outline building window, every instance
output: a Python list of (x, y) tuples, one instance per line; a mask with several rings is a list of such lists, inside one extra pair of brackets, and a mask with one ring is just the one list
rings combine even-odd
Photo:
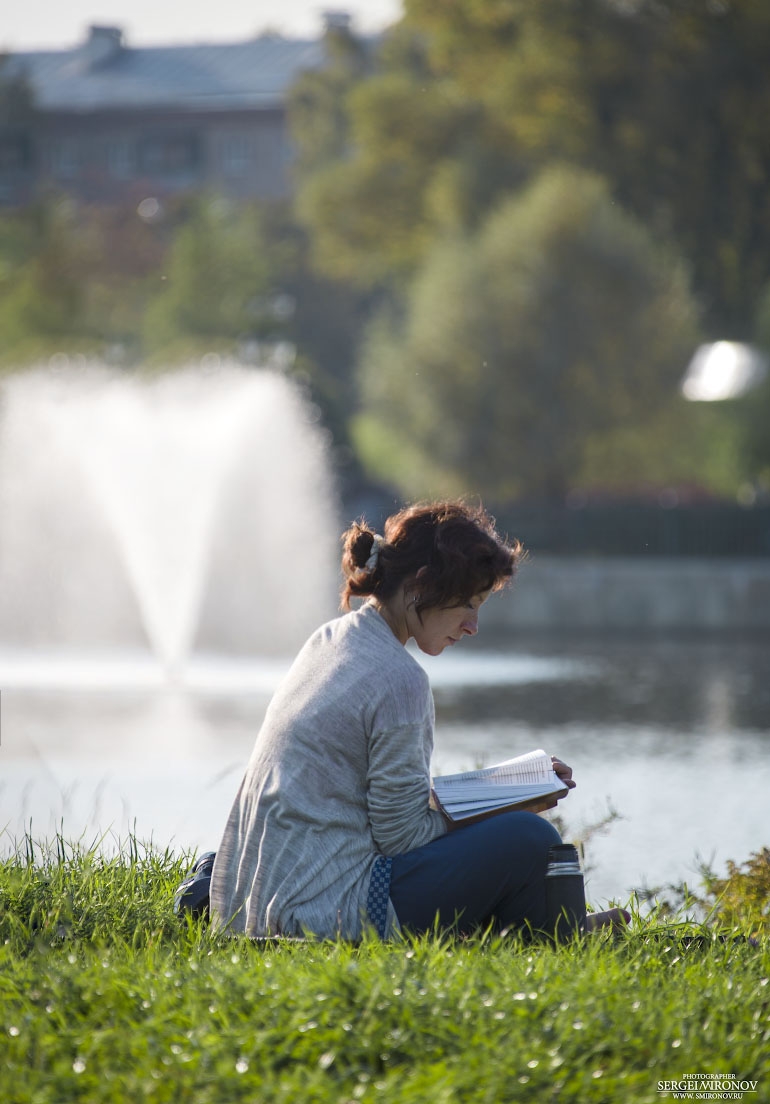
[(72, 179), (78, 176), (80, 165), (80, 153), (77, 142), (72, 138), (57, 139), (51, 144), (49, 153), (51, 173), (56, 179)]
[(126, 179), (135, 175), (136, 167), (136, 154), (134, 142), (127, 138), (115, 138), (108, 141), (106, 149), (106, 155), (108, 174), (114, 179)]
[(220, 162), (223, 174), (231, 178), (244, 178), (253, 167), (253, 151), (252, 144), (245, 135), (234, 134), (223, 136), (220, 145)]
[(141, 164), (144, 172), (154, 175), (172, 176), (186, 174), (196, 169), (199, 163), (199, 144), (196, 135), (184, 134), (186, 135), (163, 135), (147, 137), (141, 144)]

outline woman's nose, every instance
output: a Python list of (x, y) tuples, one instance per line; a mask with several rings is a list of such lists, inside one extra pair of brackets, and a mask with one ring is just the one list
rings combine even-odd
[(463, 632), (468, 635), (476, 635), (478, 631), (478, 613), (477, 611), (470, 615), (464, 620), (462, 628)]

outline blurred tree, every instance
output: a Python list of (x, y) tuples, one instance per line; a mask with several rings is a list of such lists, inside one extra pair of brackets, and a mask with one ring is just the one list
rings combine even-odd
[(631, 12), (617, 0), (604, 47), (587, 39), (586, 69), (597, 128), (591, 163), (611, 174), (621, 200), (650, 224), (674, 238), (689, 260), (710, 335), (749, 339), (759, 293), (770, 273), (770, 28), (770, 8), (764, 0), (718, 0), (709, 4), (693, 0), (643, 0)]
[[(739, 401), (741, 426), (746, 459), (747, 477), (759, 485), (766, 495), (770, 494), (770, 371), (763, 381)], [(770, 284), (768, 282), (760, 299), (757, 312), (755, 334), (756, 343), (764, 352), (770, 364)]]
[(310, 396), (320, 409), (324, 423), (334, 438), (338, 477), (343, 481), (360, 477), (348, 433), (348, 421), (357, 405), (355, 368), (362, 325), (370, 312), (369, 296), (346, 283), (333, 280), (319, 273), (312, 264), (307, 233), (294, 221), (289, 210), (280, 218), (274, 211), (269, 224), (270, 237), (282, 242), (291, 242), (291, 264), (285, 272), (282, 287), (294, 307), (285, 334), (296, 347), (297, 354), (293, 374), (302, 385), (308, 387)]
[(173, 208), (160, 207), (157, 219), (142, 218), (132, 203), (108, 207), (83, 207), (78, 212), (78, 234), (89, 259), (83, 289), (83, 325), (95, 338), (108, 358), (124, 365), (136, 363), (143, 354), (141, 339), (145, 312), (157, 292), (158, 274), (162, 272), (179, 213)]
[(170, 205), (156, 223), (140, 218), (134, 204), (106, 208), (79, 206), (64, 197), (50, 196), (32, 205), (0, 214), (0, 322), (3, 338), (0, 361), (18, 366), (60, 350), (118, 357), (125, 364), (140, 358), (142, 321), (150, 299), (154, 297), (171, 240), (185, 216), (184, 205)]
[[(44, 277), (34, 259), (45, 248), (45, 230), (52, 221), (52, 205), (39, 203), (21, 211), (8, 209), (0, 215), (0, 362), (5, 364), (15, 353), (16, 345), (29, 337), (28, 323), (32, 321), (30, 313), (30, 300), (34, 300), (34, 285)], [(35, 115), (32, 89), (23, 77), (9, 74), (8, 55), (0, 54), (0, 188), (6, 201), (12, 196), (14, 179), (19, 170), (27, 165), (31, 157), (31, 126)], [(60, 239), (62, 227), (58, 227), (56, 234)]]
[(594, 492), (600, 496), (651, 495), (657, 498), (662, 490), (673, 489), (681, 493), (680, 500), (684, 502), (691, 496), (697, 498), (710, 495), (733, 499), (746, 478), (744, 434), (738, 421), (725, 403), (689, 402), (681, 394), (673, 393), (651, 415), (634, 419), (625, 424), (588, 438), (575, 482), (581, 491)]
[(406, 0), (404, 20), (386, 39), (373, 62), (330, 74), (306, 78), (326, 95), (313, 98), (313, 111), (293, 114), (300, 158), (299, 212), (312, 234), (319, 264), (334, 276), (367, 285), (398, 280), (414, 271), (442, 232), (475, 225), (502, 193), (513, 190), (554, 160), (572, 162), (605, 175), (619, 201), (663, 237), (670, 238), (688, 259), (710, 335), (748, 337), (758, 296), (770, 273), (770, 6), (763, 0), (537, 0)]
[(513, 145), (519, 162), (530, 172), (552, 159), (580, 158), (593, 141), (594, 122), (586, 95), (582, 52), (584, 39), (603, 38), (606, 3), (594, 0), (538, 0), (537, 5), (525, 0), (405, 0), (406, 23), (418, 33), (423, 32), (431, 71), (438, 77), (451, 77), (465, 96), (481, 101), (492, 117), (498, 120), (504, 140)]
[(157, 356), (186, 356), (206, 349), (233, 350), (237, 344), (282, 333), (284, 322), (276, 296), (280, 293), (282, 268), (289, 263), (279, 247), (271, 248), (264, 210), (256, 205), (235, 207), (222, 198), (202, 197), (194, 206), (189, 218), (175, 233), (165, 265), (156, 277), (156, 290), (144, 316), (144, 343), (146, 351)]
[(681, 263), (655, 245), (643, 227), (614, 203), (603, 180), (579, 170), (554, 167), (492, 213), (479, 232), (439, 243), (416, 279), (405, 317), (382, 316), (372, 328), (361, 371), (365, 411), (356, 421), (356, 440), (374, 475), (392, 478), (407, 495), (475, 490), (500, 503), (529, 492), (560, 500), (577, 481), (592, 438), (653, 416), (675, 392), (697, 335), (694, 304)]
[[(407, 28), (396, 28), (387, 36), (365, 71), (347, 69), (345, 83), (334, 72), (302, 78), (290, 103), (290, 120), (299, 151), (297, 211), (301, 220), (311, 231), (316, 263), (324, 273), (365, 288), (392, 286), (415, 269), (434, 240), (447, 230), (474, 224), (496, 195), (520, 182), (521, 174), (510, 159), (498, 121), (487, 117), (477, 100), (464, 94), (450, 77), (438, 79), (428, 64), (421, 38)], [(325, 91), (312, 98), (312, 111), (307, 108), (308, 88)]]
[(480, 100), (503, 124), (529, 172), (557, 158), (571, 160), (608, 177), (619, 200), (660, 234), (673, 238), (692, 266), (695, 287), (714, 337), (748, 337), (759, 293), (770, 273), (770, 19), (770, 7), (765, 0), (540, 0), (406, 0), (406, 22), (425, 33), (433, 72), (452, 75), (463, 95)]
[(345, 159), (349, 152), (350, 130), (346, 101), (347, 94), (373, 69), (372, 51), (346, 28), (331, 27), (325, 34), (326, 63), (322, 68), (303, 72), (289, 91), (287, 106), (289, 124), (298, 149), (294, 170), (296, 179), (301, 182), (311, 174), (334, 162)]
[(425, 200), (430, 178), (457, 131), (471, 125), (461, 104), (452, 102), (451, 86), (445, 96), (433, 87), (416, 113), (410, 115), (410, 105), (420, 90), (405, 76), (389, 73), (359, 87), (349, 98), (356, 155), (319, 171), (299, 193), (299, 214), (313, 229), (318, 264), (326, 273), (368, 286), (412, 271), (435, 234)]
[(87, 249), (78, 231), (74, 210), (68, 202), (50, 201), (0, 219), (0, 361), (5, 365), (16, 365), (64, 349), (82, 351), (92, 343), (83, 318), (83, 290), (88, 264)]

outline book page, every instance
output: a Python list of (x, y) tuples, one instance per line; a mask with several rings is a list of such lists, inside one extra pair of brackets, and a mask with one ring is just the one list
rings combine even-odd
[(551, 759), (543, 749), (538, 749), (484, 769), (437, 777), (433, 784), (443, 793), (449, 793), (456, 789), (463, 792), (474, 785), (480, 783), (484, 786), (501, 785), (552, 784), (554, 779)]

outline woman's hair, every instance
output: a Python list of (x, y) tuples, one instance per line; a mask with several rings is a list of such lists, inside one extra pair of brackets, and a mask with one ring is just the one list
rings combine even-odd
[(350, 609), (351, 598), (373, 596), (384, 601), (393, 596), (403, 584), (414, 581), (421, 568), (426, 568), (417, 585), (419, 596), (414, 608), (418, 614), (429, 608), (462, 605), (481, 592), (500, 589), (512, 579), (523, 553), (519, 541), (507, 542), (496, 533), (494, 519), (480, 506), (471, 506), (461, 501), (437, 501), (409, 506), (388, 518), (384, 527), (384, 537), (379, 537), (361, 518), (343, 534), (342, 570), (344, 581), (341, 594), (342, 609)]

